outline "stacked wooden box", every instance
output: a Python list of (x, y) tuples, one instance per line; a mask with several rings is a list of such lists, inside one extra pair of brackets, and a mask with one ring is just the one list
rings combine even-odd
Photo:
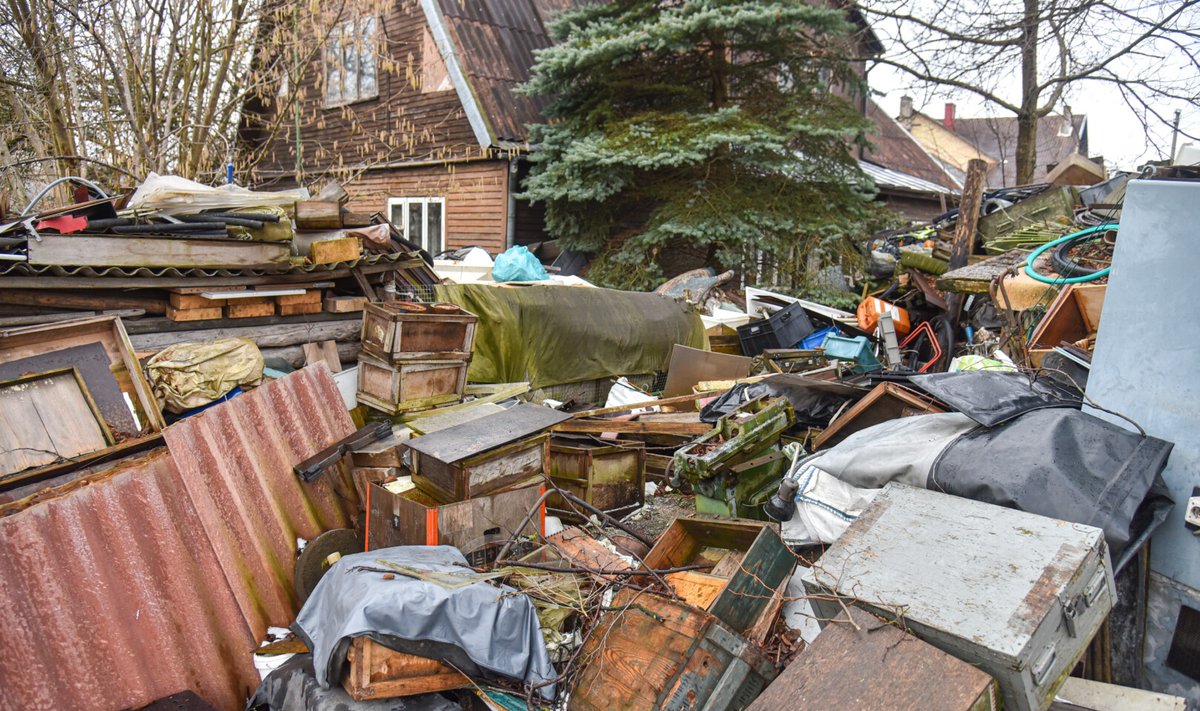
[(461, 401), (466, 385), (477, 317), (452, 304), (421, 304), (406, 302), (367, 303), (364, 308), (358, 375), (358, 402), (391, 415), (420, 410)]
[(305, 287), (267, 286), (246, 288), (238, 287), (194, 287), (170, 289), (166, 316), (174, 321), (188, 321), (266, 317), (271, 316), (289, 316), (320, 313), (323, 309), (323, 289)]

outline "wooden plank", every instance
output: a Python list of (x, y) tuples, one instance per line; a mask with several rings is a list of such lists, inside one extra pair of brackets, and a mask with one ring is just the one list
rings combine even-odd
[(243, 303), (244, 302), (230, 303), (225, 306), (225, 316), (230, 319), (264, 317), (274, 315), (275, 311), (275, 304), (267, 298), (259, 302)]
[(202, 308), (178, 309), (168, 306), (166, 316), (173, 321), (193, 321), (219, 319), (222, 315), (222, 308), (217, 306)]
[(4, 304), (61, 308), (99, 310), (132, 309), (141, 309), (146, 313), (160, 315), (165, 313), (166, 304), (161, 298), (148, 296), (94, 289), (87, 292), (0, 288), (0, 303)]
[(295, 223), (298, 230), (334, 230), (342, 227), (341, 216), (341, 208), (338, 202), (311, 200), (295, 202)]
[(640, 421), (591, 420), (572, 420), (554, 425), (550, 429), (555, 432), (591, 434), (613, 433), (638, 434), (660, 434), (693, 436), (708, 433), (713, 429), (712, 425), (701, 422)]
[[(987, 163), (980, 159), (971, 159), (968, 164), (959, 210), (949, 263), (950, 271), (967, 266), (969, 256), (973, 253), (977, 234), (987, 170)], [(952, 294), (947, 301), (949, 317), (957, 331), (963, 300), (962, 295)]]
[(722, 391), (707, 391), (707, 392), (656, 399), (629, 405), (622, 405), (605, 407), (573, 413), (572, 418), (577, 419), (630, 412), (634, 410), (658, 406), (667, 406), (678, 405), (695, 402), (697, 400), (715, 395)]
[(112, 444), (113, 440), (76, 370), (72, 368), (28, 376), (0, 383), (0, 476), (10, 475), (32, 468), (71, 459), (79, 455), (101, 450)]
[(356, 701), (410, 696), (473, 686), (469, 678), (438, 660), (426, 658), (389, 649), (365, 637), (354, 637), (347, 655), (347, 665), (343, 685), (351, 697)]
[(936, 282), (937, 288), (943, 291), (967, 294), (987, 294), (992, 281), (1011, 267), (1026, 260), (1030, 250), (1017, 249), (947, 272), (938, 278)]
[(359, 258), (362, 252), (362, 242), (356, 237), (341, 238), (314, 242), (310, 245), (309, 259), (313, 264), (328, 264), (353, 261)]
[(252, 324), (190, 330), (158, 330), (167, 323), (150, 325), (151, 331), (144, 330), (143, 324), (139, 324), (130, 339), (136, 349), (156, 351), (179, 342), (216, 340), (224, 338), (243, 337), (253, 339), (260, 348), (294, 346), (315, 341), (334, 340), (338, 342), (357, 342), (361, 326), (361, 319), (348, 319)]
[(312, 303), (283, 304), (278, 307), (280, 316), (306, 315), (311, 314), (317, 314), (322, 312), (322, 305), (320, 301)]
[(286, 265), (290, 254), (290, 248), (288, 244), (232, 240), (178, 239), (159, 239), (139, 237), (60, 235), (45, 234), (40, 241), (32, 240), (28, 243), (29, 264), (36, 265), (158, 267), (199, 268), (234, 267), (264, 267)]
[(367, 301), (366, 297), (358, 296), (327, 296), (324, 300), (324, 310), (331, 313), (345, 313), (362, 311)]
[(702, 609), (707, 609), (724, 588), (728, 581), (726, 578), (697, 571), (684, 571), (665, 575), (664, 579), (670, 584), (678, 597), (689, 604)]
[(520, 404), (508, 410), (471, 421), (418, 438), (409, 444), (410, 448), (443, 462), (450, 463), (457, 462), (543, 431), (547, 428), (566, 419), (569, 415), (546, 407), (529, 404)]
[(330, 340), (319, 343), (307, 343), (302, 346), (305, 359), (305, 365), (310, 365), (317, 362), (325, 362), (333, 373), (341, 372), (342, 369), (336, 343)]
[(294, 290), (286, 294), (277, 294), (276, 302), (281, 305), (322, 303), (322, 291), (313, 289), (306, 291), (298, 290)]
[(0, 363), (0, 380), (11, 380), (32, 372), (44, 372), (71, 367), (79, 373), (88, 392), (96, 403), (103, 419), (110, 429), (122, 438), (137, 437), (141, 432), (132, 415), (120, 386), (113, 373), (111, 360), (103, 345), (96, 342), (76, 346), (62, 349), (53, 348), (36, 355)]

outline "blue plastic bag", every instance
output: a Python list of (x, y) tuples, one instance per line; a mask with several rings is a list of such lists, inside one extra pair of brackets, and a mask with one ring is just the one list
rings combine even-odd
[(493, 279), (497, 282), (528, 281), (541, 281), (549, 278), (545, 269), (535, 256), (524, 246), (514, 246), (496, 257), (492, 272)]

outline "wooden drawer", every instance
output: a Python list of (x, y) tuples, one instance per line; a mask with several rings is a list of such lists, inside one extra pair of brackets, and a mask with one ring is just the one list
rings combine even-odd
[(418, 304), (406, 302), (367, 303), (364, 308), (361, 337), (363, 351), (389, 362), (408, 360), (453, 359), (470, 358), (477, 321), (476, 316), (452, 304)]
[(451, 503), (522, 486), (534, 480), (541, 480), (546, 470), (549, 434), (542, 434), (514, 442), (453, 463), (448, 463), (411, 448), (413, 480), (419, 489), (441, 503)]
[[(573, 440), (557, 437), (551, 440), (549, 448), (548, 473), (555, 485), (618, 518), (640, 508), (644, 502), (646, 456), (644, 443), (624, 441), (608, 445), (601, 445), (585, 440)], [(568, 521), (581, 521), (581, 517), (556, 494), (548, 500), (552, 513)]]
[(393, 365), (361, 353), (359, 357), (357, 397), (360, 402), (390, 415), (432, 408), (439, 405), (461, 401), (465, 390), (469, 363), (461, 360), (409, 361)]

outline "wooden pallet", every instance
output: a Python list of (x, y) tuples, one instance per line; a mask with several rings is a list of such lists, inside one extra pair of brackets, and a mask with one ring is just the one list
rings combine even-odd
[(347, 654), (346, 671), (342, 681), (344, 687), (354, 701), (401, 697), (430, 693), (473, 686), (469, 678), (439, 661), (396, 651), (383, 646), (366, 637), (354, 637)]

